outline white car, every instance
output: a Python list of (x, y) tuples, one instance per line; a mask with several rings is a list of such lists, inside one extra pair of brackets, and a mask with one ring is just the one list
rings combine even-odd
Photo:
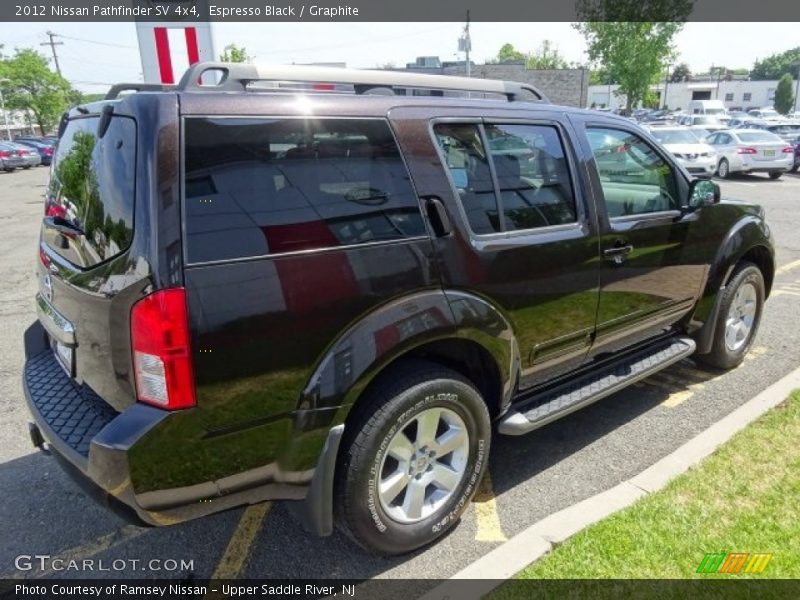
[(784, 117), (777, 112), (774, 108), (765, 107), (760, 109), (754, 109), (747, 112), (752, 117), (765, 120), (778, 120)]
[(720, 178), (727, 178), (732, 173), (768, 172), (770, 179), (778, 179), (793, 166), (794, 156), (794, 148), (777, 135), (767, 131), (754, 129), (737, 129), (721, 131), (714, 133), (707, 138), (707, 142), (715, 149), (718, 155), (717, 173)]
[(691, 174), (701, 177), (711, 177), (717, 169), (717, 155), (713, 148), (706, 143), (699, 140), (691, 130), (685, 127), (654, 127), (650, 129), (651, 135), (669, 151)]

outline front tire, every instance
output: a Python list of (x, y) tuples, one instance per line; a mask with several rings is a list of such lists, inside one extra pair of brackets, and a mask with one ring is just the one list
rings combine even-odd
[(765, 297), (765, 287), (762, 273), (753, 263), (742, 262), (736, 269), (724, 291), (716, 324), (711, 351), (706, 355), (697, 356), (698, 360), (708, 365), (722, 369), (732, 369), (741, 363), (751, 347), (759, 326)]
[(775, 180), (779, 179), (783, 176), (783, 171), (772, 171), (768, 173), (770, 179)]
[(488, 465), (491, 436), (491, 423), (487, 406), (472, 383), (455, 371), (425, 361), (408, 361), (382, 376), (360, 401), (347, 423), (337, 472), (335, 506), (338, 527), (368, 551), (384, 555), (403, 554), (429, 544), (443, 535), (456, 524), (475, 493)]

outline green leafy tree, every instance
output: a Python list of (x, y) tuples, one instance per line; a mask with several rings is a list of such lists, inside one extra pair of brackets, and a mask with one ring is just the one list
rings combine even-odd
[(528, 69), (565, 69), (570, 67), (569, 63), (559, 52), (557, 47), (549, 40), (544, 40), (537, 50), (528, 57), (526, 64)]
[(502, 63), (506, 62), (523, 61), (527, 59), (525, 54), (516, 50), (512, 44), (507, 43), (502, 46), (498, 52), (496, 59), (497, 62)]
[(253, 58), (248, 55), (245, 47), (240, 47), (235, 44), (228, 44), (224, 49), (219, 59), (223, 62), (242, 63), (250, 62)]
[(676, 65), (672, 71), (669, 78), (669, 82), (674, 83), (691, 81), (692, 77), (692, 73), (687, 63), (683, 62)]
[(591, 71), (590, 76), (590, 85), (610, 85), (617, 84), (619, 81), (615, 73), (611, 70), (602, 65), (601, 65)]
[(648, 87), (662, 78), (667, 62), (675, 55), (672, 43), (674, 37), (681, 29), (692, 8), (693, 0), (673, 0), (667, 3), (660, 0), (578, 0), (578, 14), (582, 22), (573, 25), (586, 39), (590, 62), (600, 64), (615, 74), (620, 86), (620, 92), (626, 96), (626, 111), (647, 100)]
[(43, 134), (52, 130), (67, 107), (79, 97), (79, 93), (74, 90), (64, 78), (51, 71), (46, 58), (34, 50), (22, 49), (17, 51), (13, 57), (0, 60), (0, 79), (8, 80), (0, 83), (7, 109), (27, 111)]
[(775, 91), (774, 104), (775, 110), (784, 115), (788, 114), (792, 109), (795, 103), (794, 88), (794, 82), (792, 77), (789, 73), (785, 73), (780, 79)]
[(780, 78), (785, 73), (797, 73), (797, 67), (793, 63), (800, 62), (800, 46), (780, 53), (774, 54), (760, 61), (755, 62), (750, 74), (752, 80), (775, 80)]

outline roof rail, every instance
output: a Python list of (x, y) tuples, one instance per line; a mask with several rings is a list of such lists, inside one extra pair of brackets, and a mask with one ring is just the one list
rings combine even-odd
[[(286, 82), (306, 82), (336, 84), (353, 84), (356, 94), (364, 94), (373, 89), (388, 88), (395, 92), (399, 88), (408, 88), (490, 93), (503, 95), (510, 101), (531, 100), (525, 97), (526, 92), (544, 102), (548, 102), (547, 97), (532, 84), (499, 80), (413, 73), (382, 70), (367, 70), (299, 65), (272, 65), (268, 66), (240, 63), (202, 62), (191, 66), (185, 73), (177, 86), (178, 91), (186, 92), (245, 91), (251, 83), (261, 81)], [(201, 77), (207, 73), (216, 73), (220, 79), (218, 84), (201, 84)]]
[(113, 85), (107, 93), (104, 99), (107, 100), (112, 100), (118, 98), (123, 91), (146, 92), (162, 92), (175, 90), (175, 85), (157, 84), (153, 84), (137, 82), (135, 83), (122, 83)]

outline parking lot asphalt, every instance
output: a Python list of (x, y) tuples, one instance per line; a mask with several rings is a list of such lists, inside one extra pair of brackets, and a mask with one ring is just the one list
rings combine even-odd
[[(763, 176), (745, 176), (721, 183), (724, 197), (758, 202), (764, 206), (777, 243), (778, 274), (753, 351), (743, 365), (730, 373), (708, 372), (687, 359), (639, 384), (535, 432), (519, 438), (495, 437), (490, 464), (490, 476), (457, 528), (440, 543), (408, 556), (388, 559), (369, 556), (341, 534), (321, 539), (307, 535), (281, 502), (238, 509), (188, 523), (162, 528), (140, 528), (126, 523), (88, 498), (60, 469), (54, 460), (33, 449), (27, 435), (28, 414), (21, 396), (22, 332), (35, 317), (32, 300), (36, 287), (33, 269), (47, 168), (0, 174), (0, 264), (4, 278), (0, 293), (0, 518), (4, 528), (0, 543), (0, 578), (65, 577), (175, 577), (361, 578), (384, 577), (417, 579), (449, 577), (499, 544), (545, 516), (613, 486), (643, 470), (800, 365), (800, 177), (788, 175), (775, 182)], [(14, 562), (19, 555), (42, 555), (69, 560), (102, 560), (106, 568), (128, 561), (123, 569), (100, 572), (27, 568), (24, 558), (18, 570)], [(178, 561), (176, 570), (145, 570), (150, 559)]]

